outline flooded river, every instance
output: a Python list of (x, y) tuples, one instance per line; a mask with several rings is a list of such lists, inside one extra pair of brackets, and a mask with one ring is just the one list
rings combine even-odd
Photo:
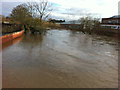
[(15, 40), (7, 43), (3, 45), (2, 55), (3, 65), (3, 88), (117, 88), (118, 86), (118, 48), (117, 46), (118, 42), (116, 38), (103, 36), (92, 35), (84, 34), (80, 32), (74, 32), (67, 30), (50, 30), (44, 36), (27, 34), (22, 37)]

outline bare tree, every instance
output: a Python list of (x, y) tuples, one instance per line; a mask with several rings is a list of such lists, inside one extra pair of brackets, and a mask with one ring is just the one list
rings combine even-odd
[(28, 8), (29, 12), (31, 12), (31, 14), (33, 18), (34, 19), (30, 22), (31, 24), (31, 28), (32, 26), (33, 31), (39, 31), (39, 33), (41, 33), (45, 32), (44, 28), (45, 30), (45, 26), (44, 23), (46, 19), (47, 19), (50, 14), (52, 10), (52, 6), (51, 3), (46, 0), (40, 0), (36, 2), (30, 2), (26, 3), (26, 7)]
[(86, 16), (88, 17), (83, 17), (79, 19), (79, 21), (81, 24), (81, 28), (84, 29), (91, 30), (95, 28), (99, 28), (100, 24), (100, 22), (99, 18), (94, 18), (90, 16)]
[(30, 11), (31, 13), (32, 11), (32, 16), (34, 17), (38, 17), (40, 20), (41, 25), (43, 22), (42, 21), (46, 20), (46, 17), (47, 19), (50, 14), (52, 10), (52, 5), (46, 0), (40, 0), (37, 2), (31, 2), (27, 3), (28, 7)]

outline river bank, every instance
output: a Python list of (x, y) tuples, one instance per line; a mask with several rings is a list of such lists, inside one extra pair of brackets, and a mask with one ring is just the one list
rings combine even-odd
[(23, 35), (24, 31), (25, 30), (20, 30), (22, 31), (13, 32), (6, 34), (0, 37), (0, 39), (2, 42), (0, 43), (5, 43), (12, 40), (17, 38)]
[(84, 33), (93, 34), (101, 35), (106, 36), (118, 36), (119, 33), (120, 35), (120, 29), (110, 29), (102, 27), (97, 27), (93, 29), (89, 30), (91, 29), (84, 29), (80, 27), (82, 26), (78, 25), (75, 24), (76, 25), (72, 24), (62, 24), (58, 27), (55, 28), (63, 29), (76, 31), (80, 31)]

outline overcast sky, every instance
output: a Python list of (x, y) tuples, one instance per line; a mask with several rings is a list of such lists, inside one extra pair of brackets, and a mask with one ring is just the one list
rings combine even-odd
[[(56, 19), (77, 19), (81, 17), (91, 13), (93, 15), (91, 16), (103, 18), (108, 17), (112, 17), (110, 16), (117, 15), (118, 13), (118, 3), (120, 0), (47, 0), (52, 3), (54, 8), (53, 8), (54, 10), (51, 15), (51, 17), (55, 18)], [(14, 7), (22, 3), (28, 1), (26, 2), (31, 1), (31, 0), (6, 0), (2, 0), (2, 14), (6, 16), (10, 14), (10, 13), (13, 8)], [(32, 0), (32, 1), (36, 1), (35, 0)], [(37, 2), (38, 1), (40, 0), (36, 0)]]

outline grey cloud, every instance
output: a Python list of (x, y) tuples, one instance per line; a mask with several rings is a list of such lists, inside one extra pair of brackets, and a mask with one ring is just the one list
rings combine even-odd
[(10, 16), (9, 15), (14, 7), (15, 7), (20, 4), (22, 4), (22, 2), (2, 2), (2, 15), (6, 16)]
[(71, 8), (64, 10), (67, 11), (62, 13), (62, 14), (73, 15), (84, 15), (90, 12), (88, 11), (90, 10), (79, 8)]

